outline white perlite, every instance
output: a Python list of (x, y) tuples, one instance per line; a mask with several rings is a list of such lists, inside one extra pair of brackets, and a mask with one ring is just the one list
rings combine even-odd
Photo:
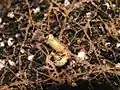
[(0, 47), (4, 47), (5, 46), (4, 42), (0, 42)]
[(105, 4), (109, 10), (110, 6), (109, 3), (105, 3)]
[(91, 12), (87, 12), (89, 13), (86, 13), (87, 18), (89, 18), (91, 16)]
[(20, 50), (21, 53), (25, 53), (25, 51), (22, 47)]
[(14, 62), (10, 60), (8, 60), (8, 61), (11, 66), (15, 66), (15, 62)]
[(34, 55), (29, 55), (28, 58), (29, 61), (32, 61), (34, 57)]
[(110, 42), (106, 42), (105, 45), (106, 46), (110, 45), (111, 43)]
[(0, 18), (0, 23), (2, 23), (2, 18)]
[(7, 15), (7, 17), (12, 18), (14, 18), (14, 13), (13, 12), (9, 12)]
[(69, 0), (65, 0), (64, 3), (65, 6), (71, 5), (70, 4)]
[(20, 34), (18, 33), (14, 35), (16, 36), (14, 37), (19, 38), (20, 36)]
[(12, 46), (14, 43), (13, 38), (9, 38), (7, 42), (8, 44), (8, 46)]
[(120, 47), (120, 43), (117, 43), (116, 46), (118, 49)]
[(34, 9), (33, 8), (33, 13), (36, 14), (40, 12), (40, 8), (38, 7)]
[(112, 4), (112, 7), (115, 8), (117, 6), (114, 4)]
[(0, 60), (0, 70), (5, 67), (4, 63), (5, 65), (5, 61), (4, 60)]
[(77, 56), (83, 60), (85, 59), (86, 55), (87, 54), (83, 51), (78, 52), (78, 55)]

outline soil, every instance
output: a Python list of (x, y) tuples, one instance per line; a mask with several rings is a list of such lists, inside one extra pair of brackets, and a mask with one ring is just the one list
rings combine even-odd
[[(120, 41), (120, 0), (4, 0), (0, 2), (0, 90), (60, 90), (64, 89), (73, 90), (107, 90), (119, 90), (120, 88)], [(49, 41), (49, 36), (52, 35), (53, 39), (52, 41)], [(68, 59), (64, 59), (65, 56)]]

